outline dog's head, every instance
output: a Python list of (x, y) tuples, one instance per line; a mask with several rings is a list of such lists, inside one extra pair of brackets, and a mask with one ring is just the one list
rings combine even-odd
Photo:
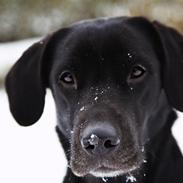
[(96, 176), (115, 176), (129, 172), (140, 167), (145, 157), (145, 151), (144, 146), (148, 140), (153, 138), (166, 124), (166, 118), (173, 107), (183, 112), (183, 84), (180, 83), (183, 76), (183, 37), (174, 30), (155, 22), (152, 23), (142, 17), (130, 18), (123, 18), (99, 19), (75, 24), (70, 27), (62, 29), (56, 32), (29, 48), (18, 61), (9, 73), (6, 79), (6, 87), (10, 103), (10, 108), (13, 115), (19, 124), (26, 126), (33, 124), (38, 120), (42, 113), (44, 105), (45, 90), (48, 86), (52, 91), (56, 105), (58, 120), (58, 130), (63, 139), (61, 139), (71, 168), (74, 174), (81, 176), (89, 174)]

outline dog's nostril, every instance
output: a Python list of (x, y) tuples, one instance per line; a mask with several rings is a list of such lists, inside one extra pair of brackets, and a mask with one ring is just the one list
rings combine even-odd
[(100, 140), (99, 137), (95, 136), (97, 135), (92, 134), (89, 138), (82, 139), (82, 146), (87, 150), (91, 150), (95, 148), (97, 146), (98, 146)]
[(110, 140), (107, 140), (104, 144), (105, 149), (106, 148), (110, 148), (114, 146), (114, 144), (113, 146)]
[(116, 146), (120, 143), (120, 139), (118, 138), (114, 139), (109, 139), (104, 142), (104, 147), (107, 148), (112, 148)]
[(105, 149), (106, 148), (110, 148), (116, 146), (112, 144), (111, 140), (107, 140), (104, 144)]
[(86, 148), (85, 146), (86, 150), (92, 150), (96, 147), (93, 145), (88, 145)]

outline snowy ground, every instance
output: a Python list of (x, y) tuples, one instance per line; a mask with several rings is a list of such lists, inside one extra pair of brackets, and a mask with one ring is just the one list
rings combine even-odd
[[(4, 90), (0, 90), (0, 183), (13, 183), (11, 182), (19, 183), (60, 183), (65, 173), (66, 167), (66, 161), (64, 156), (63, 151), (58, 141), (55, 131), (56, 118), (55, 117), (55, 109), (53, 101), (49, 90), (47, 93), (45, 109), (43, 115), (40, 120), (34, 125), (30, 127), (20, 127), (14, 120), (11, 116), (8, 106), (7, 97), (5, 94)], [(0, 51), (1, 55), (0, 62), (0, 74), (8, 65), (12, 65), (17, 58), (21, 55), (24, 50), (37, 39), (28, 40), (15, 43), (11, 43), (0, 45)], [(179, 113), (180, 116), (173, 128), (173, 132), (183, 152), (183, 113)]]
[(46, 100), (46, 104), (44, 113), (39, 122), (34, 125), (30, 127), (20, 127), (14, 120), (9, 112), (7, 100), (4, 91), (0, 91), (0, 182), (3, 183), (43, 183), (60, 183), (65, 173), (66, 167), (66, 161), (61, 147), (60, 146), (57, 136), (55, 132), (55, 124), (56, 124), (54, 103), (53, 103), (50, 92), (48, 92)]

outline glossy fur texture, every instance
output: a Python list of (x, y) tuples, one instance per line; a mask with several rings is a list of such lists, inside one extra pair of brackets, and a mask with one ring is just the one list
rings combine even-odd
[(183, 157), (171, 133), (171, 128), (176, 118), (176, 114), (173, 108), (183, 112), (183, 37), (176, 31), (157, 22), (151, 22), (141, 17), (128, 18), (124, 17), (90, 20), (77, 23), (53, 33), (40, 42), (36, 43), (26, 51), (11, 70), (6, 79), (6, 87), (10, 104), (10, 109), (14, 117), (20, 125), (26, 126), (34, 124), (42, 114), (46, 87), (51, 89), (56, 105), (58, 121), (57, 128), (58, 135), (67, 157), (69, 167), (63, 183), (97, 183), (104, 182), (123, 183), (127, 182), (148, 183), (181, 183), (183, 179)]

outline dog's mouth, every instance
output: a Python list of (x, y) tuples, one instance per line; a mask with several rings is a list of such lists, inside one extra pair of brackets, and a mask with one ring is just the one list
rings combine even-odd
[(114, 159), (107, 160), (109, 159), (103, 160), (89, 160), (91, 159), (86, 160), (84, 164), (80, 164), (80, 162), (76, 161), (71, 163), (71, 168), (73, 172), (76, 176), (82, 176), (82, 177), (90, 174), (96, 177), (115, 177), (117, 176), (126, 174), (136, 170), (140, 168), (142, 163), (144, 163), (140, 161), (144, 158), (140, 157), (139, 157), (138, 153), (134, 153), (133, 156), (128, 157), (124, 158), (126, 159), (124, 162), (124, 159), (118, 159), (118, 157), (116, 157), (114, 161)]
[(96, 177), (114, 177), (128, 173), (129, 173), (134, 170), (137, 169), (137, 166), (134, 165), (134, 166), (126, 168), (127, 169), (119, 169), (113, 168), (102, 166), (92, 171), (90, 171), (90, 175), (91, 174)]
[(107, 167), (103, 166), (100, 167), (92, 171), (90, 171), (90, 175), (91, 174), (96, 177), (111, 177), (118, 176), (118, 175), (123, 173), (123, 172), (117, 169)]

